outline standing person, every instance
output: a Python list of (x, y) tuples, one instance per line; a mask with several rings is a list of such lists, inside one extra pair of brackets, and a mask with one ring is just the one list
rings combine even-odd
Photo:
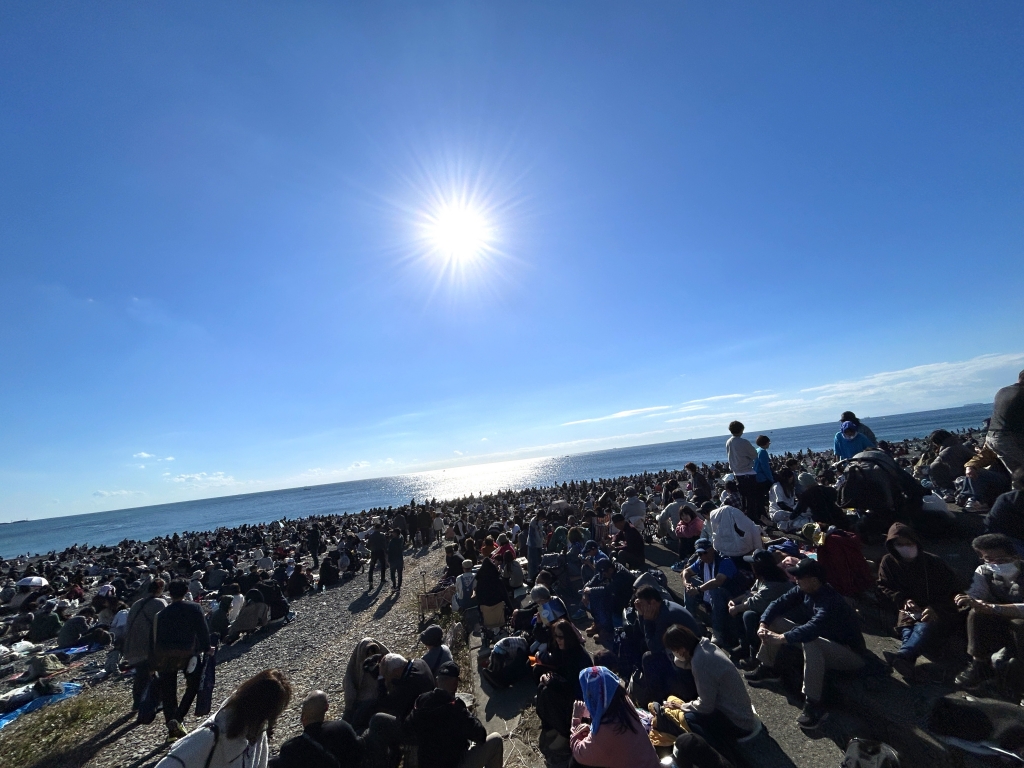
[(843, 422), (834, 438), (834, 452), (837, 460), (848, 460), (857, 454), (872, 448), (871, 442), (864, 433), (859, 432), (858, 426), (852, 422)]
[(728, 428), (732, 436), (726, 441), (726, 450), (731, 471), (735, 476), (739, 492), (742, 498), (743, 510), (751, 519), (756, 519), (753, 508), (757, 492), (757, 478), (755, 466), (758, 457), (756, 449), (749, 441), (742, 437), (745, 427), (740, 421), (732, 421)]
[(403, 576), (404, 564), (403, 554), (404, 550), (404, 543), (401, 530), (394, 527), (391, 531), (391, 536), (387, 544), (386, 554), (390, 570), (390, 577), (393, 590), (397, 591), (401, 589)]
[(996, 454), (1011, 476), (1019, 469), (1024, 468), (1024, 371), (1020, 371), (1017, 383), (998, 390), (994, 399), (993, 412), (985, 442)]
[(157, 764), (157, 768), (267, 768), (269, 756), (268, 734), (272, 734), (278, 718), (291, 700), (292, 691), (289, 681), (280, 671), (267, 669), (242, 683), (214, 715), (176, 744), (166, 756)]
[(322, 533), (318, 523), (313, 523), (311, 526), (307, 536), (307, 545), (313, 560), (314, 568), (320, 568), (319, 555), (322, 544)]
[(436, 545), (440, 546), (444, 538), (445, 524), (443, 516), (439, 513), (435, 513), (431, 524), (431, 528), (433, 532)]
[(858, 432), (866, 437), (870, 443), (871, 448), (877, 447), (877, 439), (873, 432), (867, 425), (862, 423), (852, 411), (846, 411), (841, 414), (839, 421), (841, 425), (844, 422), (852, 422), (857, 428)]
[(404, 543), (408, 538), (408, 520), (401, 510), (398, 510), (391, 520), (392, 528), (397, 529)]
[(366, 538), (366, 544), (370, 554), (369, 569), (369, 582), (368, 591), (373, 590), (374, 571), (378, 562), (380, 566), (380, 575), (382, 587), (384, 582), (387, 564), (386, 550), (387, 546), (387, 539), (379, 529), (378, 525), (374, 523), (371, 528), (369, 535)]
[(150, 582), (148, 595), (135, 602), (129, 611), (123, 650), (123, 659), (126, 664), (135, 668), (133, 683), (133, 710), (137, 710), (142, 696), (153, 672), (150, 664), (152, 631), (155, 616), (167, 606), (168, 602), (163, 596), (165, 585), (164, 579), (158, 578)]
[(775, 480), (768, 451), (771, 440), (765, 435), (759, 435), (756, 440), (757, 450), (757, 457), (755, 463), (755, 475), (757, 482), (757, 487), (755, 505), (755, 520), (760, 520), (767, 511), (769, 492)]
[(531, 581), (535, 580), (536, 576), (540, 569), (541, 560), (546, 541), (546, 537), (544, 529), (547, 516), (545, 510), (539, 510), (531, 521), (528, 528), (526, 543), (528, 566), (528, 576)]
[[(172, 602), (155, 616), (153, 630), (154, 667), (158, 674), (163, 709), (168, 731), (167, 742), (171, 743), (186, 735), (181, 723), (197, 694), (204, 667), (199, 657), (206, 652), (212, 652), (209, 632), (203, 611), (199, 604), (185, 601), (189, 585), (183, 580), (176, 580), (171, 582), (167, 589)], [(177, 676), (179, 671), (184, 672), (186, 687), (180, 703), (177, 698)]]

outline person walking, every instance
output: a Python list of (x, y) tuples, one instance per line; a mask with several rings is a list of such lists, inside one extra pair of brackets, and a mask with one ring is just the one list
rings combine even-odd
[(142, 695), (152, 675), (153, 671), (150, 665), (152, 630), (155, 616), (169, 604), (163, 596), (165, 585), (164, 579), (158, 578), (150, 582), (148, 595), (135, 602), (129, 610), (126, 632), (123, 647), (123, 659), (126, 664), (134, 668), (133, 691), (133, 710), (138, 709)]
[(366, 538), (366, 544), (370, 554), (369, 569), (369, 582), (368, 591), (373, 590), (374, 572), (375, 568), (379, 562), (381, 582), (383, 585), (385, 578), (387, 557), (386, 559), (387, 539), (379, 529), (378, 525), (374, 524), (371, 529), (369, 534)]
[(405, 543), (401, 529), (394, 527), (391, 531), (391, 536), (387, 543), (386, 555), (388, 564), (390, 568), (390, 577), (393, 591), (401, 590), (404, 564), (403, 555)]

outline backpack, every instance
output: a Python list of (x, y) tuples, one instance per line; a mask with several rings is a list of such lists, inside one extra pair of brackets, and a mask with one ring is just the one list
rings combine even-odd
[(900, 768), (900, 760), (897, 752), (889, 745), (878, 741), (853, 738), (849, 742), (840, 768)]
[(827, 534), (822, 545), (818, 549), (818, 560), (824, 568), (828, 583), (843, 596), (851, 597), (873, 588), (875, 580), (874, 576), (863, 554), (860, 536), (851, 532), (839, 530)]

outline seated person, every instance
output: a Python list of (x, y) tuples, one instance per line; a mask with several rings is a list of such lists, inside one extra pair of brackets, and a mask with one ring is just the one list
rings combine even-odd
[(407, 729), (417, 750), (419, 768), (501, 768), (503, 761), (503, 742), (500, 734), (488, 734), (482, 724), (468, 709), (462, 699), (456, 696), (460, 672), (457, 664), (450, 660), (439, 667), (435, 690), (421, 694), (417, 699), (411, 713), (407, 719)]
[(1009, 537), (1013, 540), (1019, 554), (1024, 555), (1024, 469), (1019, 469), (1014, 475), (1013, 490), (1009, 491), (998, 496), (993, 503), (990, 510), (985, 519), (985, 533), (1000, 533)]
[(482, 620), (485, 627), (499, 626), (504, 623), (505, 609), (510, 602), (509, 597), (497, 568), (491, 560), (485, 558), (476, 573), (476, 580), (473, 594), (477, 604), (480, 608)]
[(208, 615), (207, 622), (211, 633), (217, 633), (220, 638), (226, 637), (231, 622), (229, 618), (233, 601), (233, 595), (224, 595), (219, 598), (217, 607)]
[(968, 653), (972, 659), (969, 666), (954, 680), (959, 687), (975, 688), (992, 676), (992, 655), (1006, 646), (1014, 657), (1021, 658), (1024, 650), (1024, 574), (1021, 570), (1021, 561), (1012, 539), (1002, 534), (985, 534), (974, 539), (971, 545), (982, 562), (976, 569), (967, 592), (955, 597), (956, 605), (962, 610), (969, 610), (967, 621)]
[(834, 486), (835, 477), (831, 470), (824, 470), (817, 475), (818, 484), (804, 491), (799, 495), (795, 514), (798, 519), (810, 515), (812, 521), (819, 523), (823, 530), (831, 526), (847, 527), (849, 524), (847, 515), (838, 504), (838, 492)]
[(567, 615), (567, 609), (561, 598), (552, 595), (550, 589), (539, 583), (530, 590), (530, 597), (536, 607), (535, 617), (532, 628), (532, 638), (535, 643), (546, 644), (550, 637), (550, 626), (556, 621)]
[(342, 717), (359, 732), (366, 728), (372, 715), (378, 710), (379, 687), (378, 682), (378, 667), (380, 658), (389, 652), (384, 645), (371, 638), (364, 638), (358, 643), (350, 657), (343, 681), (343, 688), (345, 699), (345, 706)]
[(728, 611), (733, 620), (734, 631), (740, 638), (740, 648), (737, 654), (739, 668), (750, 670), (757, 666), (756, 654), (760, 646), (760, 640), (757, 634), (762, 615), (772, 602), (793, 587), (793, 583), (779, 565), (773, 552), (762, 550), (749, 557), (755, 581), (750, 591), (745, 595), (729, 601)]
[(380, 710), (402, 721), (409, 715), (419, 695), (435, 689), (435, 681), (426, 662), (421, 659), (408, 660), (399, 654), (389, 653), (382, 658), (379, 665), (379, 674), (384, 686), (384, 694), (380, 703)]
[(699, 472), (697, 467), (693, 462), (685, 464), (684, 468), (688, 474), (690, 489), (691, 501), (698, 506), (712, 499), (712, 488), (710, 483), (704, 475)]
[(38, 643), (57, 637), (63, 624), (55, 609), (57, 602), (54, 598), (45, 601), (40, 609), (36, 611), (29, 626), (27, 638), (29, 642)]
[(666, 632), (663, 639), (665, 646), (673, 655), (677, 665), (692, 671), (698, 697), (681, 705), (690, 732), (701, 736), (716, 750), (723, 753), (731, 753), (731, 746), (735, 741), (752, 735), (760, 724), (751, 703), (746, 685), (725, 651), (705, 638), (699, 638), (684, 626), (672, 625)]
[(341, 582), (341, 575), (342, 569), (335, 561), (333, 557), (325, 557), (322, 561), (319, 570), (319, 588), (322, 590), (328, 587), (335, 586)]
[(585, 586), (582, 593), (582, 605), (585, 610), (589, 611), (594, 621), (594, 631), (590, 634), (597, 634), (605, 638), (609, 637), (613, 628), (621, 618), (623, 609), (627, 607), (632, 596), (633, 574), (622, 565), (605, 557), (597, 561), (597, 573)]
[(481, 677), (496, 689), (500, 689), (509, 687), (528, 674), (529, 658), (529, 645), (525, 639), (515, 636), (509, 636), (501, 639), (493, 645), (486, 667), (481, 670)]
[[(463, 562), (466, 558), (462, 557), (456, 550), (456, 545), (452, 543), (445, 544), (445, 554), (446, 568), (443, 578), (455, 579), (464, 572)], [(473, 564), (470, 560), (471, 568)]]
[(645, 545), (642, 534), (621, 513), (616, 513), (611, 518), (612, 526), (617, 532), (613, 538), (612, 544), (615, 558), (627, 567), (634, 569), (644, 568), (645, 562)]
[(88, 636), (95, 622), (95, 610), (90, 606), (86, 606), (75, 616), (67, 620), (61, 627), (57, 637), (57, 648), (70, 648), (83, 645), (82, 638)]
[(515, 549), (509, 542), (507, 534), (501, 533), (496, 538), (494, 551), (490, 555), (491, 559), (497, 564), (505, 562), (505, 554), (510, 552), (515, 560), (516, 555)]
[(679, 624), (687, 627), (697, 635), (701, 634), (700, 626), (690, 613), (681, 605), (665, 600), (660, 590), (650, 585), (646, 585), (638, 589), (634, 597), (634, 607), (643, 624), (643, 630), (647, 648), (641, 661), (643, 679), (649, 695), (649, 701), (636, 702), (645, 707), (651, 700), (662, 702), (670, 695), (675, 695), (684, 700), (691, 700), (696, 694), (691, 673), (674, 665), (672, 654), (663, 646), (662, 637), (670, 625)]
[(617, 677), (605, 667), (590, 667), (580, 673), (582, 700), (575, 702), (570, 727), (570, 745), (573, 759), (578, 765), (605, 768), (659, 768), (660, 761), (632, 702)]
[(703, 605), (710, 615), (712, 631), (716, 643), (724, 648), (731, 648), (730, 637), (733, 633), (729, 615), (729, 603), (732, 596), (730, 588), (737, 573), (737, 568), (731, 559), (722, 557), (706, 538), (696, 543), (697, 560), (693, 565), (681, 572), (685, 585), (685, 606), (692, 616), (698, 616), (698, 610)]
[(540, 655), (535, 670), (538, 676), (537, 710), (544, 730), (553, 730), (568, 739), (573, 702), (580, 699), (582, 694), (579, 683), (579, 675), (582, 670), (593, 665), (593, 660), (583, 645), (583, 640), (575, 626), (565, 619), (561, 619), (552, 626), (552, 645)]
[(959, 437), (943, 429), (939, 429), (929, 434), (929, 441), (937, 450), (936, 458), (929, 464), (929, 478), (933, 487), (939, 490), (953, 490), (955, 479), (965, 476), (965, 464), (974, 457), (974, 452), (962, 443)]
[(585, 584), (597, 573), (597, 563), (601, 560), (608, 559), (608, 555), (603, 552), (600, 548), (598, 542), (591, 539), (583, 544), (581, 568), (581, 576)]
[(289, 599), (295, 599), (302, 596), (312, 589), (313, 584), (311, 568), (304, 568), (300, 565), (295, 567), (291, 575), (287, 580), (285, 590), (286, 594)]
[(890, 527), (885, 545), (888, 553), (880, 560), (876, 590), (882, 599), (891, 609), (898, 611), (896, 627), (902, 638), (902, 645), (897, 653), (885, 652), (886, 661), (909, 683), (914, 682), (914, 669), (917, 658), (947, 635), (955, 622), (956, 614), (954, 599), (959, 589), (957, 576), (945, 561), (937, 556), (923, 551), (916, 533), (909, 526), (897, 522)]
[[(771, 603), (761, 618), (759, 634), (762, 643), (757, 655), (760, 665), (745, 677), (754, 687), (770, 682), (778, 682), (781, 678), (776, 666), (777, 655), (783, 645), (801, 647), (804, 657), (804, 683), (805, 704), (797, 722), (804, 728), (817, 728), (827, 715), (822, 705), (825, 672), (830, 669), (853, 672), (863, 668), (865, 644), (855, 612), (842, 596), (826, 583), (822, 566), (814, 559), (806, 558), (788, 572), (797, 578), (797, 585)], [(800, 607), (811, 617), (802, 625), (781, 617)]]
[(514, 550), (506, 547), (500, 559), (501, 566), (500, 575), (515, 604), (525, 595), (525, 574), (521, 565), (516, 558)]
[(704, 520), (693, 506), (688, 503), (681, 506), (679, 513), (679, 520), (675, 532), (675, 537), (678, 542), (679, 563), (684, 564), (694, 552), (696, 542), (701, 536), (704, 526)]
[(235, 642), (241, 635), (255, 632), (269, 623), (271, 616), (270, 606), (264, 601), (262, 593), (257, 589), (250, 589), (245, 596), (245, 600), (237, 618), (231, 623), (223, 641), (229, 644)]
[(808, 523), (813, 522), (811, 514), (806, 511), (801, 515), (797, 515), (796, 477), (790, 469), (783, 469), (778, 473), (777, 478), (769, 493), (769, 517), (782, 531), (789, 532), (799, 531)]
[(1011, 481), (1001, 460), (990, 446), (985, 445), (978, 449), (975, 455), (965, 463), (965, 472), (966, 478), (963, 489), (962, 496), (957, 499), (966, 512), (987, 512), (999, 495), (1011, 489)]
[(472, 560), (463, 560), (462, 564), (463, 572), (455, 581), (455, 593), (452, 598), (452, 607), (453, 611), (464, 613), (469, 610), (478, 606), (474, 592), (476, 584), (476, 575), (473, 571), (474, 566)]
[[(724, 556), (732, 559), (737, 566), (741, 565), (743, 557), (763, 548), (760, 526), (752, 520), (739, 508), (730, 504), (724, 504), (710, 513), (703, 535), (710, 538), (714, 549)], [(723, 501), (727, 495), (723, 494)]]
[(657, 518), (658, 526), (658, 535), (662, 538), (662, 542), (667, 546), (677, 538), (675, 532), (678, 524), (680, 511), (686, 501), (686, 494), (684, 490), (677, 488), (671, 494), (672, 502), (666, 505)]
[(443, 643), (443, 629), (437, 625), (429, 625), (419, 636), (420, 642), (424, 644), (428, 650), (422, 657), (432, 673), (436, 677), (437, 671), (443, 663), (454, 660), (449, 647)]
[[(317, 690), (310, 693), (302, 703), (300, 714), (303, 733), (283, 743), (278, 757), (270, 760), (270, 768), (361, 768), (364, 749), (363, 740), (357, 735), (351, 725), (343, 720), (326, 720), (329, 703), (327, 695), (322, 691)], [(325, 758), (325, 753), (334, 759), (333, 764)]]

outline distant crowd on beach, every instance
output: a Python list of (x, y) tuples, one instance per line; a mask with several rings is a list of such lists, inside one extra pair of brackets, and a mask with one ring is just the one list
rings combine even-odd
[[(913, 686), (920, 656), (963, 636), (967, 661), (955, 684), (1018, 705), (1024, 685), (1024, 371), (1016, 382), (998, 391), (992, 418), (983, 430), (935, 431), (923, 441), (880, 442), (852, 411), (841, 415), (832, 451), (774, 455), (767, 435), (748, 441), (743, 423), (731, 422), (722, 462), (603, 480), (579, 481), (450, 501), (412, 501), (406, 506), (185, 533), (107, 547), (81, 547), (0, 562), (0, 644), (32, 644), (10, 658), (60, 657), (64, 649), (87, 646), (103, 653), (108, 675), (131, 674), (139, 719), (163, 714), (170, 749), (159, 768), (417, 765), (421, 768), (502, 766), (504, 741), (484, 729), (458, 693), (459, 681), (477, 670), (490, 696), (532, 679), (541, 730), (539, 748), (550, 766), (655, 767), (668, 752), (679, 766), (752, 766), (751, 757), (770, 738), (751, 705), (747, 686), (781, 686), (796, 658), (801, 728), (816, 729), (829, 714), (822, 696), (827, 676), (885, 668)], [(301, 703), (303, 728), (272, 756), (267, 737), (294, 694), (283, 672), (267, 669), (241, 685), (208, 717), (186, 729), (187, 714), (202, 691), (213, 649), (297, 619), (294, 600), (364, 577), (368, 591), (403, 588), (404, 559), (412, 550), (444, 547), (444, 570), (422, 598), (438, 609), (437, 622), (418, 627), (422, 656), (405, 659), (371, 636), (357, 642), (344, 675), (344, 701), (331, 703), (322, 691), (308, 692)], [(981, 527), (971, 542), (980, 562), (969, 585), (926, 548), (933, 537), (963, 536), (968, 517)], [(880, 661), (867, 652), (856, 607), (867, 598), (890, 618), (901, 648)], [(450, 647), (470, 633), (481, 636), (487, 651), (475, 671), (457, 663)], [(651, 546), (675, 553), (671, 571), (650, 564)], [(875, 542), (885, 545), (880, 561), (868, 563), (862, 546)], [(333, 703), (343, 714), (338, 720), (326, 717)]]

